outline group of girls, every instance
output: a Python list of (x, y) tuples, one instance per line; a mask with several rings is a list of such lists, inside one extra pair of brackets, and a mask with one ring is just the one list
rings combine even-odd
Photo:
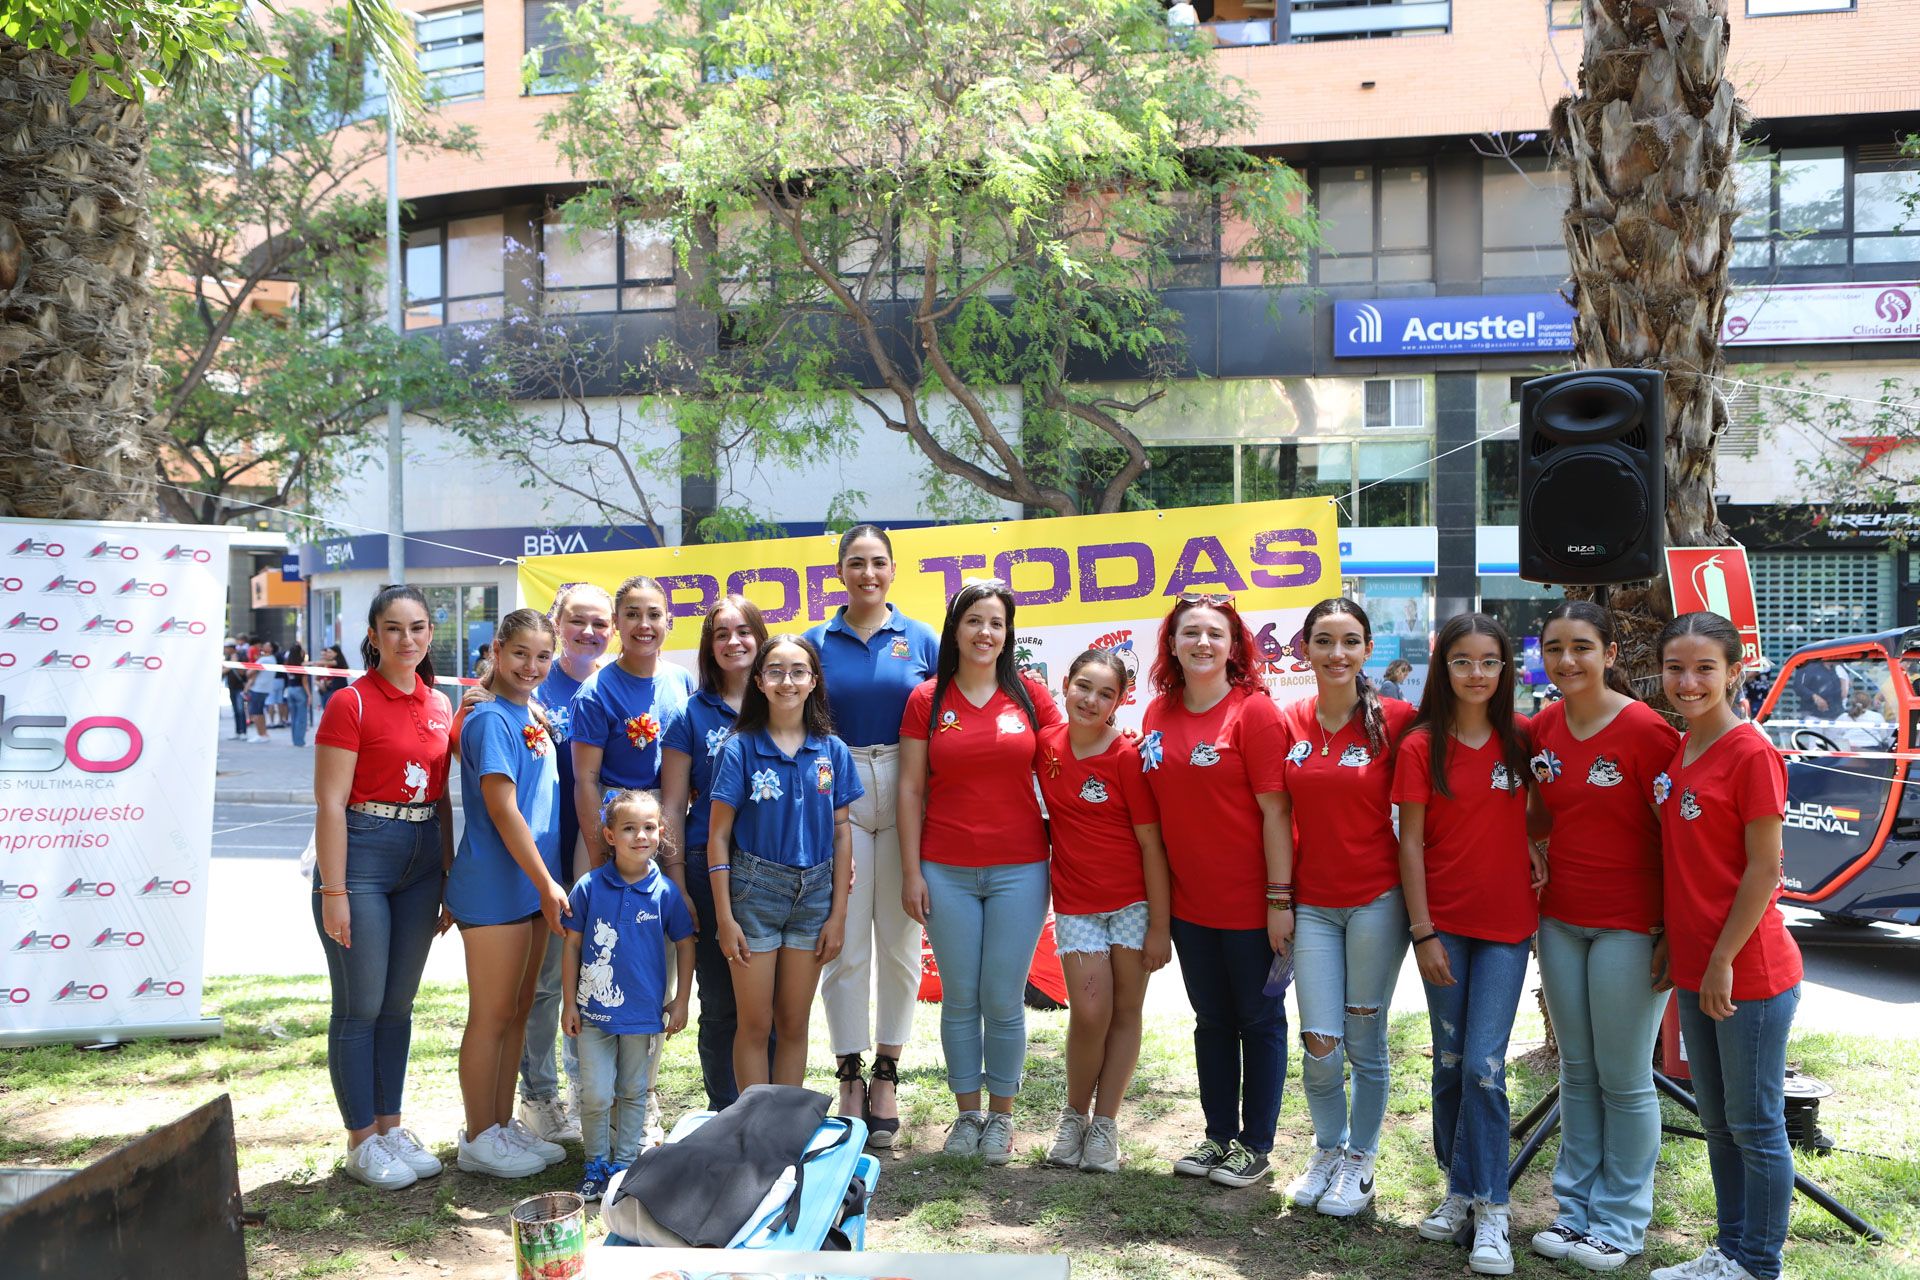
[[(1432, 1142), (1448, 1185), (1420, 1235), (1469, 1244), (1472, 1271), (1510, 1273), (1504, 1059), (1533, 944), (1562, 1050), (1563, 1136), (1553, 1181), (1560, 1213), (1531, 1240), (1537, 1253), (1608, 1271), (1643, 1250), (1660, 1131), (1650, 1055), (1668, 990), (1675, 987), (1720, 1208), (1714, 1246), (1655, 1280), (1777, 1277), (1793, 1174), (1782, 1125), (1784, 1056), (1801, 970), (1776, 910), (1785, 771), (1765, 738), (1733, 715), (1740, 642), (1724, 618), (1689, 613), (1659, 638), (1663, 691), (1689, 729), (1682, 738), (1625, 686), (1607, 611), (1574, 601), (1552, 610), (1541, 637), (1548, 674), (1565, 696), (1531, 721), (1514, 713), (1515, 650), (1496, 620), (1470, 613), (1439, 629), (1419, 707), (1384, 697), (1362, 672), (1373, 646), (1365, 609), (1347, 598), (1315, 605), (1302, 632), (1316, 690), (1283, 710), (1267, 695), (1253, 638), (1229, 596), (1182, 595), (1161, 624), (1140, 735), (1113, 728), (1130, 683), (1117, 655), (1093, 649), (1073, 660), (1056, 698), (1014, 665), (1015, 597), (1002, 581), (969, 581), (950, 601), (939, 636), (887, 602), (895, 571), (885, 532), (860, 525), (839, 544), (849, 604), (806, 636), (770, 636), (751, 601), (727, 596), (702, 619), (698, 686), (658, 658), (670, 622), (666, 595), (650, 578), (629, 579), (611, 601), (583, 587), (557, 601), (568, 690), (549, 693), (555, 629), (526, 610), (504, 621), (494, 643), (493, 699), (461, 731), (475, 901), (449, 884), (445, 899), (467, 942), (474, 1005), (461, 1065), (469, 1135), (542, 1158), (544, 1137), (510, 1114), (523, 1030), (568, 903), (561, 885), (607, 858), (606, 796), (645, 811), (660, 788), (658, 860), (695, 933), (702, 1074), (713, 1108), (755, 1081), (802, 1082), (811, 999), (824, 994), (844, 1113), (864, 1116), (879, 1145), (898, 1132), (898, 1061), (910, 1035), (922, 925), (942, 975), (941, 1040), (955, 1112), (944, 1150), (1006, 1163), (1025, 1056), (1024, 978), (1050, 902), (1070, 994), (1067, 1100), (1046, 1160), (1096, 1171), (1119, 1167), (1117, 1117), (1139, 1050), (1148, 976), (1176, 953), (1191, 1007), (1204, 1130), (1174, 1171), (1237, 1187), (1267, 1177), (1287, 1063), (1286, 968), (1294, 971), (1315, 1150), (1285, 1192), (1295, 1204), (1344, 1218), (1368, 1207), (1389, 1089), (1386, 1014), (1409, 946), (1426, 988), (1433, 1037)], [(367, 673), (328, 708), (315, 784), (321, 808), (315, 904), (336, 986), (329, 1048), (355, 1175), (382, 1186), (439, 1169), (400, 1121), (408, 1012), (452, 857), (444, 798), (449, 708), (431, 688), (430, 625), (417, 592), (395, 588), (370, 611)], [(566, 867), (555, 760), (488, 763), (513, 734), (569, 740), (579, 843)], [(592, 669), (608, 627), (622, 637), (618, 661)]]

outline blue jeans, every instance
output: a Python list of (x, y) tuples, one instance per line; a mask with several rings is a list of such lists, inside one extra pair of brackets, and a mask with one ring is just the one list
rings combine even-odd
[[(1408, 943), (1408, 921), (1401, 889), (1393, 888), (1366, 905), (1348, 908), (1296, 907), (1295, 984), (1302, 1034), (1333, 1038), (1335, 1047), (1322, 1057), (1303, 1047), (1301, 1075), (1319, 1148), (1330, 1150), (1345, 1146), (1358, 1153), (1376, 1152), (1389, 1095), (1388, 1009)], [(1352, 1065), (1352, 1104), (1349, 1110), (1342, 1057)]]
[(921, 864), (930, 903), (925, 929), (942, 979), (941, 1038), (951, 1092), (964, 1095), (984, 1088), (995, 1097), (1017, 1096), (1021, 1085), (1027, 1042), (1024, 996), (1027, 979), (1050, 899), (1047, 861), (973, 868), (928, 862)]
[(306, 745), (310, 700), (305, 686), (289, 685), (285, 693), (285, 700), (289, 710), (290, 732), (293, 745), (300, 748)]
[(804, 868), (778, 863), (736, 848), (732, 853), (729, 886), (731, 913), (742, 931), (751, 954), (787, 949), (813, 951), (832, 909), (834, 889), (832, 859)]
[(232, 712), (233, 712), (236, 737), (246, 737), (248, 732), (247, 697), (244, 689), (228, 689)]
[(1641, 1253), (1653, 1202), (1653, 1180), (1661, 1139), (1659, 1100), (1652, 1082), (1651, 1054), (1669, 994), (1652, 990), (1650, 968), (1655, 940), (1651, 935), (1624, 929), (1578, 927), (1543, 915), (1538, 939), (1541, 980), (1560, 1050), (1561, 1140), (1553, 1174), (1553, 1189), (1560, 1206), (1556, 1222), (1582, 1235), (1590, 1234), (1628, 1253)]
[(1434, 1050), (1431, 1112), (1436, 1160), (1448, 1174), (1448, 1193), (1494, 1204), (1508, 1203), (1509, 1112), (1504, 1069), (1510, 1035), (1524, 983), (1530, 951), (1530, 942), (1500, 943), (1440, 932), (1455, 985), (1446, 988), (1425, 984)]
[(717, 943), (717, 924), (705, 848), (687, 852), (685, 867), (688, 896), (700, 923), (695, 938), (695, 980), (699, 998), (697, 1045), (702, 1076), (709, 1110), (720, 1111), (737, 1099), (739, 1093), (732, 1064), (732, 1050), (737, 1024), (737, 1009), (729, 962)]
[(1794, 1185), (1794, 1164), (1784, 1128), (1784, 1080), (1788, 1035), (1802, 993), (1799, 985), (1765, 1000), (1739, 1000), (1734, 1015), (1718, 1023), (1701, 1012), (1697, 992), (1676, 989), (1675, 995), (1702, 1127), (1705, 1132), (1718, 1217), (1717, 1247), (1759, 1280), (1774, 1280), (1782, 1273), (1782, 1255)]
[(577, 1038), (583, 1145), (586, 1161), (606, 1160), (623, 1167), (631, 1165), (639, 1152), (644, 1130), (647, 1094), (651, 1085), (650, 1066), (656, 1036), (645, 1034), (611, 1034), (584, 1023)]
[(345, 875), (350, 914), (350, 947), (342, 947), (325, 933), (317, 866), (314, 873), (313, 914), (327, 960), (333, 995), (328, 1033), (328, 1067), (343, 1123), (350, 1130), (370, 1127), (377, 1116), (400, 1115), (411, 1035), (413, 1002), (436, 930), (443, 884), (438, 819), (415, 823), (346, 812), (347, 848)]
[[(527, 1016), (525, 1041), (520, 1067), (522, 1097), (530, 1101), (547, 1101), (559, 1097), (559, 1076), (555, 1068), (554, 1043), (559, 1030), (561, 1010), (563, 939), (549, 937), (532, 1005)], [(563, 1036), (561, 1057), (566, 1077), (576, 1083), (579, 1076), (575, 1037)]]
[(1194, 1048), (1206, 1136), (1223, 1147), (1236, 1138), (1249, 1150), (1264, 1153), (1272, 1149), (1287, 1068), (1287, 1021), (1283, 996), (1266, 996), (1263, 989), (1273, 957), (1265, 929), (1231, 930), (1198, 925), (1174, 917), (1170, 930), (1189, 1002), (1195, 1013)]

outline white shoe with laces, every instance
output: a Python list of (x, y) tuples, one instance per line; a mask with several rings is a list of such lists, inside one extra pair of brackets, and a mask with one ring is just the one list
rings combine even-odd
[(567, 1152), (561, 1145), (541, 1138), (516, 1117), (503, 1128), (510, 1141), (538, 1156), (545, 1166), (555, 1164), (567, 1159)]
[(1433, 1241), (1457, 1241), (1467, 1229), (1472, 1219), (1472, 1205), (1466, 1197), (1456, 1194), (1450, 1194), (1418, 1224), (1417, 1231), (1422, 1238)]
[(1479, 1202), (1474, 1205), (1474, 1238), (1468, 1266), (1476, 1274), (1505, 1276), (1514, 1272), (1514, 1261), (1510, 1241), (1508, 1205)]
[(1094, 1116), (1089, 1123), (1078, 1168), (1083, 1172), (1118, 1173), (1121, 1165), (1116, 1121), (1108, 1117)]
[(1344, 1152), (1343, 1148), (1316, 1148), (1305, 1170), (1290, 1181), (1285, 1190), (1285, 1195), (1292, 1204), (1305, 1208), (1314, 1207), (1326, 1193), (1340, 1167)]
[(1649, 1273), (1649, 1280), (1719, 1280), (1726, 1275), (1725, 1267), (1729, 1265), (1738, 1266), (1711, 1244), (1700, 1256), (1683, 1263), (1655, 1269)]
[(506, 1129), (496, 1124), (485, 1131), (476, 1138), (469, 1140), (464, 1130), (460, 1131), (456, 1162), (458, 1168), (464, 1172), (484, 1174), (505, 1179), (520, 1178), (543, 1172), (548, 1164), (542, 1157), (513, 1140)]
[(543, 1140), (562, 1143), (582, 1140), (581, 1130), (563, 1101), (557, 1097), (545, 1099), (522, 1099), (518, 1109), (518, 1117), (530, 1131)]
[(1316, 1204), (1317, 1211), (1325, 1215), (1343, 1218), (1356, 1216), (1372, 1204), (1375, 1198), (1375, 1159), (1373, 1155), (1348, 1151), (1341, 1161), (1330, 1186)]
[(443, 1163), (428, 1150), (409, 1129), (399, 1127), (379, 1136), (393, 1156), (410, 1168), (418, 1178), (430, 1178), (443, 1172)]
[(1054, 1139), (1044, 1162), (1051, 1166), (1066, 1168), (1079, 1168), (1089, 1126), (1087, 1117), (1069, 1107), (1063, 1107), (1060, 1116)]
[(418, 1175), (394, 1153), (379, 1135), (371, 1135), (348, 1153), (343, 1163), (343, 1171), (351, 1178), (375, 1189), (395, 1190), (411, 1185), (418, 1180)]

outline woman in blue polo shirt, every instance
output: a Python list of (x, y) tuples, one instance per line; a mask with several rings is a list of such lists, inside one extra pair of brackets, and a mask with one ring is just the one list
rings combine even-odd
[[(865, 795), (851, 807), (854, 882), (849, 899), (845, 945), (821, 973), (821, 993), (841, 1084), (840, 1113), (866, 1118), (872, 1146), (891, 1147), (899, 1126), (896, 1092), (899, 1057), (909, 1039), (921, 976), (922, 927), (903, 910), (896, 803), (900, 724), (908, 695), (935, 672), (939, 640), (934, 629), (897, 611), (886, 599), (896, 575), (888, 534), (870, 523), (848, 529), (838, 544), (838, 572), (850, 600), (832, 619), (805, 633), (819, 654), (836, 730), (851, 750)], [(862, 1054), (876, 1048), (870, 1087), (862, 1078)]]
[(864, 793), (846, 745), (834, 734), (816, 651), (804, 638), (787, 634), (770, 640), (757, 654), (734, 733), (721, 746), (713, 769), (708, 868), (718, 925), (718, 944), (733, 966), (737, 1019), (733, 1066), (739, 1087), (768, 1082), (768, 1035), (776, 1036), (771, 1082), (798, 1085), (804, 1081), (809, 1016), (821, 966), (839, 953), (844, 937), (852, 868), (849, 805)]
[(753, 662), (768, 636), (758, 607), (744, 596), (728, 595), (712, 606), (703, 621), (698, 657), (700, 685), (682, 716), (666, 730), (662, 760), (661, 784), (668, 847), (683, 851), (681, 861), (668, 864), (668, 875), (686, 890), (696, 929), (696, 977), (700, 1001), (698, 1051), (709, 1110), (722, 1110), (739, 1096), (731, 1062), (737, 1022), (731, 973), (717, 940), (717, 922), (708, 875), (708, 830), (714, 757), (732, 730), (746, 691)]
[(600, 668), (584, 681), (572, 701), (569, 728), (575, 778), (573, 799), (582, 839), (593, 867), (602, 864), (608, 856), (601, 820), (601, 807), (610, 793), (619, 789), (658, 790), (660, 783), (661, 744), (666, 728), (683, 713), (693, 690), (692, 676), (685, 669), (661, 662), (660, 653), (671, 625), (667, 594), (653, 578), (638, 574), (624, 581), (614, 595), (614, 622), (622, 643), (617, 661)]
[(550, 668), (557, 637), (552, 622), (539, 611), (520, 608), (502, 620), (492, 644), (494, 698), (468, 708), (461, 732), (462, 804), (466, 822), (445, 888), (446, 909), (461, 930), (469, 988), (469, 1010), (458, 1066), (467, 1123), (457, 1144), (460, 1169), (507, 1178), (526, 1177), (565, 1157), (564, 1148), (538, 1137), (512, 1115), (525, 1027), (550, 935), (561, 935), (569, 898), (555, 877), (560, 803), (555, 753), (545, 722), (529, 703)]

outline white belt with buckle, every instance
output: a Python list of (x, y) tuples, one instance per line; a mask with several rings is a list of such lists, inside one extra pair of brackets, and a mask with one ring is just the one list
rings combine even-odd
[(349, 810), (381, 818), (395, 819), (416, 823), (428, 821), (436, 816), (437, 807), (430, 804), (398, 804), (382, 802), (361, 802), (348, 805)]

